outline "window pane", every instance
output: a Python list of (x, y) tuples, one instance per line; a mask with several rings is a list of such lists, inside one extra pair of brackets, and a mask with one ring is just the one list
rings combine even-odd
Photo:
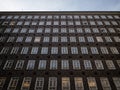
[(80, 65), (80, 61), (78, 60), (72, 60), (73, 65), (73, 69), (81, 69)]
[(120, 78), (118, 77), (113, 77), (113, 81), (117, 89), (118, 90), (120, 90)]
[(116, 47), (110, 47), (111, 52), (114, 54), (119, 54), (119, 53)]
[(11, 54), (17, 54), (17, 53), (19, 49), (19, 47), (13, 47), (10, 53)]
[(70, 42), (76, 42), (76, 37), (70, 37)]
[(71, 47), (71, 54), (78, 54), (78, 48), (76, 47)]
[(91, 49), (92, 54), (99, 54), (98, 51), (99, 50), (95, 47), (90, 47)]
[(61, 54), (68, 54), (68, 47), (61, 47)]
[(40, 60), (39, 63), (38, 70), (41, 70), (46, 69), (46, 60)]
[(36, 80), (35, 84), (35, 88), (33, 89), (38, 90), (43, 90), (44, 86), (44, 78), (42, 77), (37, 77)]
[(6, 79), (5, 77), (0, 77), (0, 89), (2, 90), (3, 87), (5, 83)]
[(108, 49), (105, 47), (100, 47), (102, 54), (109, 54)]
[(116, 69), (114, 64), (112, 60), (105, 60), (106, 64), (109, 70), (110, 69)]
[(29, 90), (30, 88), (32, 78), (30, 77), (24, 77), (21, 88), (21, 90)]
[(69, 61), (67, 60), (62, 60), (61, 63), (61, 69), (69, 69)]
[(51, 54), (58, 54), (58, 47), (51, 47)]
[(32, 47), (31, 54), (38, 54), (38, 47)]
[(41, 54), (48, 54), (48, 47), (42, 47), (41, 52)]
[(101, 60), (95, 60), (95, 64), (97, 69), (99, 70), (103, 69), (102, 70), (104, 69), (103, 64)]
[(68, 77), (62, 77), (62, 90), (70, 90), (70, 78)]
[(57, 60), (51, 60), (50, 63), (50, 69), (53, 69), (51, 70), (57, 69), (58, 63), (57, 65)]
[(81, 47), (81, 53), (84, 54), (88, 54), (88, 50), (87, 47)]
[(15, 67), (16, 70), (22, 70), (24, 64), (24, 60), (18, 60)]
[(14, 60), (7, 60), (3, 68), (4, 70), (8, 70), (12, 68)]
[(29, 60), (27, 66), (27, 68), (25, 69), (29, 70), (33, 70), (35, 65), (35, 60)]
[(41, 38), (42, 37), (35, 37), (34, 42), (36, 43), (40, 42)]
[(21, 51), (21, 54), (27, 54), (29, 49), (29, 47), (23, 47)]
[(57, 78), (55, 77), (49, 77), (48, 90), (57, 90)]
[(88, 84), (89, 88), (89, 90), (98, 90), (95, 78), (93, 77), (87, 77)]
[(80, 77), (76, 77), (74, 78), (75, 84), (75, 90), (84, 90), (83, 81), (84, 80)]
[(90, 60), (84, 60), (84, 65), (85, 69), (92, 69), (92, 65)]

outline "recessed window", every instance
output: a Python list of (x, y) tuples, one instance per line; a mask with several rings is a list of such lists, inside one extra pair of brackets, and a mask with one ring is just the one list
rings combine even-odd
[(34, 42), (36, 43), (40, 42), (41, 38), (42, 37), (35, 37)]
[(91, 32), (90, 28), (85, 28), (85, 32), (87, 33), (91, 33)]
[(51, 54), (58, 54), (58, 47), (51, 47)]
[(57, 78), (55, 77), (49, 77), (48, 90), (57, 90)]
[(32, 37), (26, 37), (25, 43), (26, 42), (31, 42), (32, 41)]
[(44, 25), (46, 23), (44, 21), (40, 21), (39, 24), (40, 25)]
[(41, 60), (39, 61), (38, 70), (42, 70), (46, 69), (46, 60)]
[(19, 21), (18, 20), (17, 25), (22, 25), (23, 23), (23, 21)]
[(61, 47), (61, 54), (68, 54), (68, 47)]
[(100, 47), (102, 54), (109, 54), (107, 47)]
[(94, 38), (92, 36), (88, 36), (90, 37), (87, 37), (88, 42), (94, 42)]
[(22, 28), (20, 33), (26, 33), (27, 32), (27, 28)]
[(104, 69), (103, 64), (101, 60), (95, 60), (95, 65), (98, 70), (103, 70)]
[(45, 28), (45, 33), (50, 33), (51, 29), (49, 28)]
[(36, 80), (35, 84), (35, 88), (33, 89), (38, 90), (43, 90), (44, 86), (44, 78), (42, 77), (37, 77)]
[(90, 47), (92, 54), (99, 54), (97, 47)]
[(17, 42), (22, 42), (23, 41), (23, 37), (17, 37), (16, 43)]
[(32, 47), (31, 54), (38, 54), (38, 47)]
[(61, 28), (61, 33), (66, 33), (67, 32), (66, 28)]
[(110, 49), (113, 55), (114, 54), (119, 54), (118, 49), (115, 47), (110, 47)]
[(77, 28), (77, 33), (83, 33), (83, 29), (81, 28)]
[(91, 69), (92, 69), (92, 65), (90, 60), (84, 60), (84, 65), (85, 69), (88, 69), (86, 70)]
[(42, 47), (41, 52), (41, 54), (48, 54), (48, 47)]
[(37, 33), (42, 33), (43, 31), (43, 29), (42, 28), (38, 28), (37, 31)]
[(30, 25), (30, 21), (25, 21), (24, 25)]
[(68, 77), (62, 77), (62, 90), (70, 90), (70, 78)]
[(99, 32), (98, 28), (94, 28), (92, 29), (94, 33), (99, 33)]
[(84, 90), (83, 81), (84, 80), (80, 77), (74, 77), (75, 86), (75, 90)]
[(11, 28), (6, 28), (4, 32), (5, 33), (10, 33), (11, 32)]
[(0, 89), (2, 90), (3, 87), (5, 83), (6, 79), (5, 77), (0, 77)]
[(52, 37), (52, 42), (58, 42), (58, 38), (59, 37), (56, 36)]
[(77, 70), (81, 69), (80, 65), (80, 61), (78, 60), (73, 60), (72, 59), (73, 69)]
[[(7, 41), (8, 42), (13, 42), (15, 38), (16, 37), (9, 37)], [(1, 40), (0, 39), (0, 41), (1, 41)]]
[(85, 37), (79, 37), (79, 42), (85, 42)]
[(53, 28), (53, 33), (59, 33), (59, 29), (57, 28)]
[(120, 38), (117, 36), (112, 37), (114, 38), (115, 42), (120, 42)]
[(50, 37), (49, 39), (49, 37), (44, 37), (43, 40), (43, 42), (49, 42)]
[(103, 42), (103, 41), (102, 37), (98, 36), (100, 37), (96, 37), (98, 43), (99, 42)]
[(78, 54), (78, 48), (76, 47), (71, 47), (71, 54)]
[(23, 47), (21, 51), (21, 54), (27, 54), (29, 49), (29, 47)]
[(21, 90), (29, 90), (30, 88), (32, 78), (30, 77), (24, 77), (21, 88)]
[(27, 66), (27, 68), (25, 69), (29, 70), (33, 70), (35, 66), (35, 60), (29, 60)]
[(50, 69), (53, 70), (57, 69), (57, 64), (58, 66), (57, 61), (58, 60), (51, 60), (50, 63)]
[(11, 54), (17, 54), (17, 53), (19, 49), (19, 47), (13, 47), (10, 53)]
[(69, 61), (67, 60), (62, 60), (61, 63), (61, 69), (66, 70), (70, 69), (69, 68)]
[(81, 25), (81, 22), (79, 21), (75, 21), (75, 25)]
[(15, 70), (22, 70), (24, 64), (24, 60), (18, 60), (15, 67)]
[(0, 53), (1, 54), (7, 54), (9, 50), (9, 47), (3, 47)]
[(81, 53), (84, 54), (88, 54), (88, 50), (87, 47), (81, 47)]
[(12, 68), (14, 60), (7, 60), (3, 68), (5, 70), (10, 70)]
[(105, 38), (106, 42), (112, 42), (112, 41), (111, 37), (107, 36)]
[(117, 90), (120, 90), (120, 78), (118, 77), (113, 77), (113, 81), (115, 85)]
[(114, 64), (112, 60), (105, 60), (106, 64), (109, 70), (110, 69), (116, 69)]
[(67, 40), (68, 42), (67, 37), (61, 37), (61, 42), (67, 42)]

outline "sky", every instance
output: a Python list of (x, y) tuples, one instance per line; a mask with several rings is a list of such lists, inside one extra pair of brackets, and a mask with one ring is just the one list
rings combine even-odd
[(120, 11), (120, 0), (0, 0), (0, 11)]

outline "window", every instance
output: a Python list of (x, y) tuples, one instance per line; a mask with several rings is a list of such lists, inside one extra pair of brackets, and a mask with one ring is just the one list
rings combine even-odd
[(70, 90), (70, 78), (68, 77), (62, 77), (62, 90)]
[(39, 24), (40, 25), (44, 25), (46, 23), (44, 21), (40, 21)]
[(14, 60), (7, 60), (3, 68), (4, 70), (8, 70), (12, 68)]
[(81, 17), (80, 15), (81, 19), (86, 19), (86, 16), (81, 15)]
[(6, 28), (4, 32), (5, 33), (10, 33), (11, 32), (11, 28)]
[(112, 37), (114, 38), (115, 42), (120, 42), (120, 38), (117, 36)]
[(76, 37), (70, 37), (70, 42), (76, 42)]
[(87, 37), (88, 42), (94, 42), (94, 40), (92, 36), (88, 36), (90, 37)]
[(44, 78), (42, 77), (37, 77), (36, 79), (35, 86), (34, 90), (43, 90), (44, 86)]
[(100, 47), (102, 54), (109, 54), (108, 49), (105, 47)]
[(41, 52), (41, 54), (48, 54), (48, 47), (42, 47)]
[(32, 19), (32, 16), (27, 16), (27, 19)]
[(1, 54), (7, 54), (9, 50), (9, 47), (3, 47), (0, 53)]
[(5, 19), (7, 17), (5, 16), (1, 16), (0, 19)]
[(21, 54), (27, 54), (29, 49), (29, 47), (23, 47), (21, 51)]
[(95, 22), (96, 21), (90, 21), (90, 25), (96, 25)]
[(89, 90), (98, 90), (95, 78), (93, 77), (87, 77), (88, 84), (89, 88)]
[(74, 19), (79, 19), (79, 16), (78, 15), (74, 15)]
[(67, 70), (68, 68), (69, 70), (69, 61), (67, 60), (62, 60), (61, 63), (61, 69)]
[(110, 69), (116, 69), (114, 64), (112, 60), (105, 60), (106, 64), (109, 70)]
[(100, 77), (100, 79), (103, 90), (111, 90), (111, 87), (107, 78), (105, 77)]
[(61, 33), (66, 33), (67, 32), (66, 28), (61, 28)]
[[(5, 37), (1, 36), (0, 38), (0, 42), (4, 42), (5, 41)], [(8, 42), (8, 41), (7, 40), (7, 42)]]
[(26, 42), (31, 42), (32, 41), (32, 37), (26, 37), (25, 43)]
[(92, 65), (90, 61), (91, 60), (84, 60), (84, 65), (85, 69), (92, 69)]
[(31, 54), (37, 54), (38, 52), (38, 47), (32, 47)]
[(99, 19), (100, 17), (97, 15), (94, 16), (95, 19)]
[(114, 54), (119, 54), (119, 53), (116, 47), (110, 47), (111, 52)]
[(106, 28), (100, 28), (101, 33), (107, 33), (107, 32)]
[(26, 33), (27, 32), (27, 28), (22, 28), (20, 33)]
[(37, 22), (36, 21), (32, 21), (32, 25), (37, 25)]
[(35, 65), (35, 60), (29, 60), (27, 66), (27, 68), (25, 69), (29, 70), (33, 70)]
[(18, 28), (14, 28), (13, 32), (11, 33), (18, 33), (19, 31), (19, 29)]
[(34, 42), (36, 43), (40, 42), (41, 38), (42, 37), (35, 37)]
[(52, 17), (54, 17), (54, 19), (59, 19), (59, 17), (60, 16), (56, 15)]
[(67, 42), (67, 40), (68, 42), (67, 37), (61, 37), (61, 42)]
[(53, 28), (53, 33), (59, 33), (59, 29), (57, 28)]
[(61, 47), (61, 54), (68, 54), (68, 47)]
[(38, 28), (37, 31), (37, 33), (42, 33), (43, 31), (43, 29), (42, 28)]
[(81, 53), (84, 54), (88, 54), (88, 50), (87, 47), (81, 47)]
[(39, 16), (35, 15), (34, 18), (35, 19), (39, 19)]
[(56, 36), (52, 37), (52, 42), (58, 42), (58, 38), (59, 37)]
[(84, 25), (88, 25), (88, 21), (82, 21), (83, 26)]
[(72, 20), (70, 21), (68, 21), (68, 25), (74, 25)]
[(61, 25), (66, 25), (66, 21), (61, 21)]
[(85, 42), (85, 37), (79, 37), (79, 42)]
[(19, 47), (13, 47), (10, 53), (11, 54), (17, 54), (17, 53), (19, 49)]
[(61, 19), (66, 19), (66, 16), (65, 15), (61, 15)]
[(51, 54), (58, 54), (58, 47), (51, 47)]
[(71, 47), (71, 54), (78, 54), (78, 48), (76, 47)]
[(77, 28), (77, 33), (83, 33), (83, 32), (82, 28)]
[(41, 19), (46, 19), (46, 16), (43, 16), (42, 14)]
[(75, 25), (81, 25), (80, 21), (75, 21)]
[(79, 60), (72, 60), (73, 68), (74, 69), (81, 69)]
[(69, 33), (75, 33), (75, 32), (74, 28), (69, 28)]
[(97, 37), (96, 36), (97, 42), (103, 42), (103, 41), (102, 37)]
[(15, 67), (15, 70), (22, 70), (22, 69), (24, 65), (24, 60), (18, 60)]
[(16, 37), (9, 37), (7, 41), (8, 42), (13, 42), (15, 38)]
[(22, 16), (19, 18), (24, 19), (26, 18), (26, 16)]
[(120, 17), (118, 15), (114, 15), (115, 20), (116, 19), (120, 19)]
[(43, 40), (43, 42), (49, 42), (49, 37), (44, 37)]
[(90, 28), (85, 28), (85, 32), (87, 33), (91, 33), (91, 32)]
[(105, 38), (106, 42), (112, 42), (112, 41), (111, 37), (107, 36)]
[(30, 77), (24, 77), (21, 88), (21, 90), (29, 90), (31, 83), (32, 78)]
[(111, 21), (112, 25), (117, 25), (119, 24), (115, 21)]
[(50, 69), (53, 70), (57, 69), (57, 60), (51, 60), (50, 63)]
[(51, 21), (47, 21), (46, 24), (47, 25), (51, 25), (53, 23)]
[(103, 15), (99, 16), (103, 19), (106, 19), (106, 16)]
[(98, 70), (103, 70), (104, 69), (103, 64), (101, 60), (95, 60), (95, 65)]
[(88, 17), (88, 19), (93, 19), (93, 16), (90, 15), (86, 17)]
[(118, 90), (120, 90), (120, 78), (118, 77), (113, 77), (113, 81), (117, 89)]
[(12, 19), (13, 16), (7, 16), (7, 19)]
[(92, 54), (99, 54), (98, 49), (95, 47), (90, 47), (91, 49)]
[(30, 25), (30, 21), (25, 21), (24, 25)]
[(57, 78), (55, 77), (49, 77), (48, 90), (57, 90)]
[(111, 33), (115, 33), (115, 30), (112, 28), (108, 28), (109, 32)]
[(17, 42), (22, 42), (23, 41), (23, 37), (17, 37), (16, 43)]
[(59, 21), (55, 21), (54, 20), (53, 25), (59, 25)]
[(17, 25), (22, 25), (23, 23), (23, 21), (19, 21), (18, 20)]
[(5, 77), (0, 77), (0, 89), (2, 90), (3, 87), (5, 83), (6, 79)]
[(109, 21), (104, 21), (105, 25), (111, 25)]
[(52, 16), (48, 16), (47, 19), (52, 19)]
[(11, 21), (9, 24), (9, 25), (14, 26), (16, 22), (15, 21)]
[(75, 86), (75, 90), (84, 90), (83, 81), (84, 80), (80, 77), (74, 77)]
[(38, 70), (42, 70), (46, 69), (46, 60), (40, 60), (39, 63)]
[(28, 33), (34, 33), (35, 30), (33, 29), (29, 29)]
[(120, 60), (117, 60), (117, 63), (120, 68)]
[(16, 89), (19, 79), (18, 77), (11, 77), (10, 83), (9, 84), (7, 90), (16, 90)]
[(98, 28), (93, 28), (93, 32), (95, 33), (99, 33), (99, 32)]

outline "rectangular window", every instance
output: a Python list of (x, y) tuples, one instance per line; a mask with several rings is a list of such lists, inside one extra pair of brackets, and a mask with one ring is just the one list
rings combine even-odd
[(98, 70), (103, 70), (104, 69), (103, 64), (101, 60), (95, 60), (95, 65)]
[(8, 70), (12, 68), (14, 61), (15, 60), (7, 60), (3, 68), (4, 70)]
[(37, 25), (37, 22), (36, 21), (32, 21), (32, 24), (30, 25)]
[(104, 77), (100, 77), (100, 79), (103, 90), (112, 90), (108, 80), (108, 78)]
[(61, 42), (68, 42), (67, 37), (61, 37)]
[(15, 29), (11, 32), (14, 33), (18, 33), (19, 32), (19, 28), (13, 28)]
[(70, 42), (76, 42), (76, 37), (70, 37)]
[(49, 37), (44, 37), (43, 40), (43, 42), (49, 42)]
[(61, 47), (61, 54), (68, 54), (68, 47)]
[(81, 53), (84, 54), (88, 54), (88, 50), (87, 47), (81, 47)]
[(47, 21), (46, 24), (47, 25), (51, 25), (53, 23), (51, 21)]
[(51, 47), (51, 54), (58, 54), (58, 47)]
[(112, 28), (108, 28), (109, 32), (111, 33), (115, 33), (115, 30)]
[(115, 42), (120, 42), (120, 38), (117, 36), (112, 37), (114, 38)]
[(87, 33), (91, 33), (91, 32), (90, 28), (85, 28), (85, 32)]
[(22, 15), (20, 18), (21, 19), (25, 19), (27, 17)]
[(0, 77), (0, 89), (2, 90), (5, 83), (6, 79), (5, 77)]
[(37, 77), (36, 79), (35, 86), (34, 90), (43, 90), (44, 86), (44, 78), (42, 77)]
[(59, 33), (59, 29), (57, 28), (53, 28), (53, 33)]
[(77, 33), (83, 33), (83, 29), (81, 28), (77, 28)]
[(90, 37), (87, 37), (88, 42), (94, 42), (94, 40), (92, 36), (88, 36)]
[(85, 42), (85, 37), (79, 37), (79, 42)]
[(40, 42), (41, 38), (42, 37), (35, 37), (34, 42), (36, 43)]
[(61, 33), (66, 33), (67, 32), (66, 28), (61, 28)]
[(46, 69), (46, 60), (41, 60), (39, 61), (38, 70), (42, 70)]
[(42, 47), (41, 52), (41, 54), (48, 54), (48, 47)]
[(21, 51), (21, 54), (27, 54), (29, 49), (29, 47), (23, 47)]
[(22, 28), (20, 33), (26, 33), (27, 32), (27, 28)]
[(112, 25), (117, 25), (119, 24), (115, 21), (111, 21)]
[(84, 25), (88, 25), (88, 21), (82, 21), (83, 26)]
[(92, 29), (94, 33), (99, 33), (99, 32), (98, 28), (94, 28)]
[(115, 85), (117, 90), (120, 90), (120, 78), (118, 77), (113, 77), (113, 81)]
[(21, 88), (21, 90), (29, 90), (30, 88), (32, 78), (30, 77), (24, 77)]
[(33, 29), (29, 29), (28, 33), (34, 33), (36, 31)]
[(39, 16), (35, 15), (34, 18), (35, 19), (39, 19)]
[(87, 77), (88, 84), (89, 88), (89, 90), (98, 90), (95, 78), (93, 77)]
[(97, 42), (103, 42), (103, 41), (102, 37), (96, 37)]
[(53, 70), (57, 69), (57, 64), (58, 66), (57, 61), (58, 60), (51, 60), (50, 63), (50, 69)]
[(71, 54), (78, 54), (78, 48), (76, 47), (71, 47)]
[(32, 47), (31, 54), (38, 54), (38, 47)]
[(42, 33), (43, 31), (43, 29), (42, 28), (38, 28), (37, 31), (37, 33)]
[(61, 19), (66, 19), (66, 16), (65, 15), (61, 15)]
[(24, 65), (24, 60), (18, 60), (15, 67), (15, 70), (22, 70), (22, 69)]
[(61, 21), (61, 25), (66, 25), (66, 21)]
[(58, 42), (58, 38), (59, 37), (56, 36), (52, 37), (52, 42)]
[(84, 80), (80, 77), (74, 77), (75, 86), (75, 90), (84, 90), (83, 81)]
[(99, 54), (97, 47), (90, 47), (91, 49), (92, 54)]
[(81, 25), (81, 22), (79, 21), (75, 21), (75, 25)]
[(55, 21), (54, 20), (53, 25), (59, 25), (59, 21)]
[(67, 70), (68, 68), (69, 70), (69, 61), (67, 60), (62, 60), (61, 63), (61, 69)]
[(4, 32), (5, 33), (10, 33), (11, 32), (11, 28), (6, 28)]
[(74, 19), (79, 19), (79, 16), (78, 15), (74, 15)]
[(30, 25), (30, 21), (25, 21), (24, 25)]
[(69, 28), (69, 33), (75, 33), (75, 29), (73, 28)]
[(39, 18), (43, 19), (46, 19), (46, 16), (43, 15)]
[(107, 47), (100, 47), (102, 54), (109, 54)]
[(110, 49), (113, 55), (114, 54), (119, 54), (119, 53), (116, 47), (110, 47)]
[(7, 17), (5, 16), (1, 16), (0, 19), (5, 19)]
[(86, 19), (86, 16), (81, 15), (81, 17), (80, 15), (81, 19)]
[[(5, 41), (5, 37), (1, 36), (0, 38), (0, 42), (4, 42)], [(7, 41), (8, 43), (9, 39), (9, 37)]]
[(35, 66), (35, 60), (29, 60), (27, 66), (27, 68), (25, 69), (29, 70), (33, 70)]
[(92, 65), (90, 60), (84, 60), (84, 65), (85, 69), (92, 69)]
[(90, 21), (90, 25), (96, 25), (95, 21)]
[(107, 25), (111, 25), (109, 21), (104, 21), (104, 24)]
[(31, 15), (27, 16), (27, 19), (32, 19), (33, 16), (29, 16)]
[(48, 90), (57, 90), (57, 78), (55, 77), (49, 77)]
[(17, 37), (16, 43), (17, 42), (22, 42), (23, 41), (23, 37)]
[(26, 37), (25, 43), (26, 42), (31, 42), (32, 41), (32, 37)]
[(1, 54), (7, 54), (9, 50), (9, 47), (3, 47), (0, 53)]
[(52, 16), (48, 16), (47, 19), (52, 19)]
[(103, 25), (102, 21), (97, 21), (98, 26), (99, 25)]
[(17, 53), (19, 49), (19, 47), (13, 47), (10, 53), (11, 54), (17, 54)]
[(117, 63), (120, 68), (120, 60), (117, 60)]
[(7, 40), (7, 42), (13, 42), (15, 38), (16, 37), (9, 37)]
[(74, 69), (78, 70), (81, 69), (80, 65), (80, 61), (78, 60), (72, 60), (73, 68)]
[(23, 21), (19, 21), (18, 20), (17, 25), (22, 25), (23, 23)]
[(62, 77), (62, 90), (70, 90), (70, 78), (68, 77)]
[(93, 19), (93, 16), (90, 15), (86, 17), (88, 17), (88, 19)]
[(107, 32), (106, 28), (100, 28), (101, 33), (107, 33)]
[(44, 21), (40, 21), (39, 24), (40, 25), (44, 25), (46, 23)]
[(110, 69), (116, 69), (114, 64), (112, 60), (105, 60), (106, 64), (109, 70)]
[(107, 36), (105, 38), (106, 42), (112, 42), (112, 41), (111, 37)]
[(17, 85), (19, 80), (19, 77), (11, 77), (10, 83), (9, 84), (7, 90), (16, 90)]
[(73, 21), (68, 21), (68, 25), (73, 25)]

